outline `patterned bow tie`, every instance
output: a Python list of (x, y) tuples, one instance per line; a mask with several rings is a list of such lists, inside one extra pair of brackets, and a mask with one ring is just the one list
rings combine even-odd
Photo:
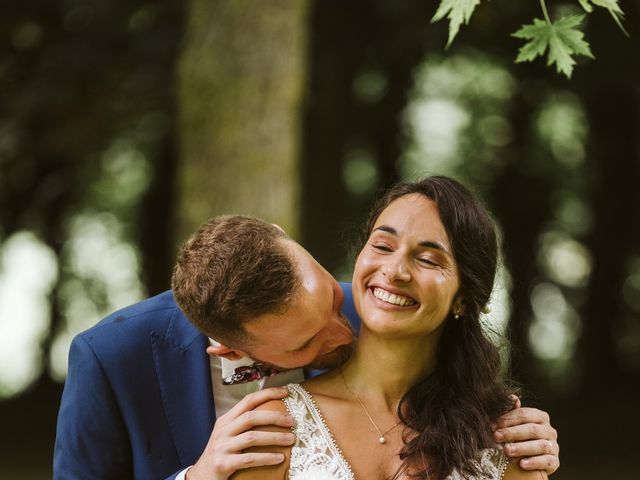
[(228, 376), (223, 378), (223, 385), (235, 385), (254, 381), (280, 373), (283, 371), (274, 367), (265, 365), (261, 363), (257, 362), (247, 366), (242, 366), (235, 368), (234, 373)]

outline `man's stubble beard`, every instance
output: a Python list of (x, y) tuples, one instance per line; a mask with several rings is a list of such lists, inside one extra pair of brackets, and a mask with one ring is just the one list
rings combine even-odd
[(339, 346), (333, 351), (320, 356), (315, 359), (308, 365), (304, 368), (326, 370), (337, 368), (343, 365), (351, 356), (355, 350), (357, 339), (356, 333), (354, 328), (344, 314), (340, 313), (340, 317), (343, 322), (349, 329), (352, 335), (352, 339), (351, 343)]
[(349, 344), (340, 346), (330, 353), (320, 356), (310, 363), (306, 368), (326, 370), (337, 368), (344, 364), (351, 356), (355, 349), (356, 341), (355, 339)]
[(298, 368), (302, 368), (316, 370), (328, 370), (340, 367), (342, 365), (349, 359), (355, 350), (356, 341), (355, 337), (350, 344), (342, 345), (338, 347), (333, 351), (318, 357), (308, 364), (303, 366), (290, 368), (284, 368), (274, 364), (260, 360), (252, 356), (252, 358), (261, 364), (265, 368), (269, 368), (284, 371), (289, 371)]

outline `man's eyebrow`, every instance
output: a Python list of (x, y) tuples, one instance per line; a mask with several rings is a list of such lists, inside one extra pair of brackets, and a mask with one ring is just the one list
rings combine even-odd
[[(417, 243), (422, 247), (429, 248), (439, 250), (449, 255), (451, 255), (448, 249), (444, 245), (439, 242), (432, 241), (428, 240), (424, 240)], [(390, 234), (395, 236), (399, 235), (396, 229), (388, 225), (382, 225), (374, 229), (374, 231), (382, 231)]]

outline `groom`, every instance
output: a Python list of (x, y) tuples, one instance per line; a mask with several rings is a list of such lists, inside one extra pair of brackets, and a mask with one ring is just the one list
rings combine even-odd
[[(118, 311), (74, 339), (69, 356), (69, 371), (60, 409), (54, 457), (54, 479), (152, 479), (225, 480), (238, 469), (279, 463), (283, 459), (275, 453), (243, 453), (250, 446), (288, 445), (294, 441), (288, 434), (251, 431), (254, 426), (273, 424), (291, 426), (291, 417), (271, 412), (252, 412), (254, 407), (268, 400), (287, 396), (284, 388), (268, 388), (304, 379), (303, 366), (313, 368), (334, 368), (348, 357), (353, 337), (350, 321), (357, 330), (359, 321), (353, 307), (350, 284), (339, 284), (301, 247), (275, 226), (251, 217), (225, 216), (208, 221), (191, 237), (180, 252), (172, 282), (173, 290)], [(525, 468), (555, 471), (558, 465), (556, 434), (543, 411), (519, 408), (502, 417), (501, 441), (510, 441), (508, 454), (527, 457)]]

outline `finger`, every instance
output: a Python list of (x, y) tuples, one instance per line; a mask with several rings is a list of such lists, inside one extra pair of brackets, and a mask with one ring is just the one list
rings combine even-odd
[(288, 395), (288, 389), (285, 387), (273, 387), (265, 389), (250, 394), (246, 396), (224, 415), (226, 417), (232, 419), (254, 409), (258, 406), (268, 401), (276, 399), (282, 399)]
[(549, 414), (541, 410), (533, 408), (521, 407), (520, 408), (516, 408), (502, 415), (496, 422), (498, 428), (503, 428), (526, 423), (550, 424)]
[(509, 396), (512, 398), (513, 407), (511, 408), (516, 409), (521, 408), (521, 401), (519, 397), (513, 394)]
[(518, 442), (530, 440), (557, 440), (557, 431), (548, 425), (543, 425), (535, 423), (526, 423), (528, 424), (518, 425), (506, 428), (499, 429), (494, 432), (494, 438), (499, 442)]
[(520, 467), (525, 470), (541, 470), (546, 471), (548, 475), (552, 474), (559, 468), (560, 464), (559, 458), (557, 456), (549, 455), (544, 455), (542, 456), (530, 457), (521, 459), (519, 462)]
[(285, 455), (281, 453), (257, 452), (249, 452), (227, 457), (222, 468), (218, 468), (218, 471), (223, 472), (227, 472), (229, 475), (240, 469), (262, 466), (281, 464), (285, 460)]
[(236, 453), (251, 447), (278, 446), (289, 446), (293, 444), (296, 438), (294, 434), (290, 432), (274, 432), (252, 431), (248, 431), (230, 439), (225, 445), (225, 450), (229, 453)]
[(557, 443), (550, 440), (533, 440), (529, 441), (514, 443), (507, 443), (503, 448), (508, 457), (530, 457), (546, 455), (547, 454), (557, 456), (559, 452), (559, 446)]
[(287, 428), (294, 426), (294, 421), (292, 416), (275, 411), (269, 410), (256, 411), (254, 410), (244, 413), (235, 419), (225, 427), (225, 435), (230, 436), (235, 436), (259, 426), (273, 425)]

